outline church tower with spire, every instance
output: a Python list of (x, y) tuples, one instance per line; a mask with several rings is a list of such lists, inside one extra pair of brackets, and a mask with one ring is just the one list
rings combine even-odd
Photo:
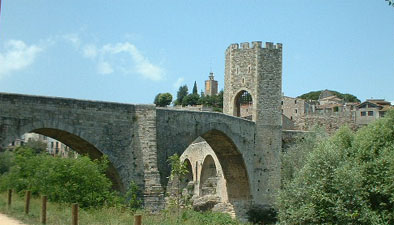
[(218, 93), (218, 81), (214, 80), (214, 73), (212, 72), (210, 72), (209, 76), (209, 80), (206, 80), (205, 83), (205, 94), (206, 96), (209, 95), (211, 96), (219, 94)]

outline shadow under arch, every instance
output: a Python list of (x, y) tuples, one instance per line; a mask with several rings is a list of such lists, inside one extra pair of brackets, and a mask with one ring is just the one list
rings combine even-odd
[(186, 163), (186, 166), (187, 172), (181, 182), (181, 190), (182, 190), (188, 185), (190, 181), (194, 181), (193, 176), (193, 171), (191, 163), (189, 159), (187, 158), (182, 162)]
[(234, 100), (234, 105), (233, 110), (234, 108), (233, 115), (235, 116), (244, 118), (252, 120), (253, 118), (253, 100), (252, 96), (248, 91), (244, 90), (241, 90), (235, 95)]
[(212, 187), (216, 188), (217, 182), (217, 170), (214, 159), (211, 155), (207, 155), (204, 160), (202, 164), (200, 179), (200, 196), (204, 196), (205, 195), (210, 194), (210, 190), (206, 190), (206, 189), (210, 189)]
[(227, 135), (222, 132), (218, 130), (211, 130), (200, 136), (209, 144), (216, 155), (222, 168), (224, 179), (226, 180), (226, 184), (228, 199), (231, 202), (238, 201), (242, 200), (243, 201), (251, 199), (251, 193), (250, 189), (249, 178), (242, 154), (238, 150), (236, 146), (233, 142)]
[[(89, 156), (92, 160), (102, 158), (103, 153), (99, 150), (92, 144), (78, 136), (63, 130), (52, 128), (40, 128), (29, 131), (31, 132), (47, 136), (57, 140), (63, 143), (75, 151), (80, 154)], [(112, 181), (112, 185), (113, 189), (124, 192), (124, 188), (119, 175), (112, 163), (111, 164), (110, 160), (106, 174), (108, 178)]]

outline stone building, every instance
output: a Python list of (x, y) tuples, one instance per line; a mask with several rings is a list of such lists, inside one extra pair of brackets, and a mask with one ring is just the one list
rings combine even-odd
[[(74, 151), (69, 147), (63, 143), (58, 141), (58, 140), (48, 137), (47, 136), (35, 133), (25, 133), (24, 135), (9, 144), (8, 149), (13, 149), (17, 147), (22, 146), (28, 142), (31, 141), (40, 141), (46, 144), (47, 146), (45, 150), (50, 154), (55, 156), (68, 157), (71, 151), (72, 152)], [(73, 153), (73, 155), (77, 156), (77, 153)]]
[(357, 125), (365, 125), (376, 120), (377, 119), (382, 117), (385, 115), (386, 111), (392, 108), (391, 103), (382, 99), (367, 99), (366, 101), (360, 104), (356, 107), (356, 121)]
[[(66, 157), (70, 156), (71, 152), (73, 152), (73, 150), (69, 147), (63, 143), (56, 140), (57, 139), (48, 138), (47, 141), (47, 152), (52, 155), (57, 156)], [(73, 156), (76, 156), (77, 153), (72, 153)]]
[(291, 120), (295, 120), (307, 114), (312, 112), (314, 108), (312, 105), (303, 99), (284, 96), (282, 96), (281, 107), (283, 115), (287, 117), (287, 118)]
[(218, 80), (217, 82), (214, 78), (214, 73), (212, 72), (210, 72), (209, 76), (209, 80), (206, 80), (205, 83), (205, 93), (204, 93), (207, 97), (208, 95), (210, 96), (217, 95), (218, 93)]

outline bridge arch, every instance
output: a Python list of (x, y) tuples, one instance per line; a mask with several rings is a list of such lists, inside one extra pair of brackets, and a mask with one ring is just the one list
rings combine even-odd
[(185, 175), (182, 181), (181, 182), (181, 190), (182, 190), (187, 187), (187, 184), (188, 186), (189, 182), (194, 181), (193, 176), (193, 168), (191, 162), (187, 157), (183, 162), (186, 164), (187, 173)]
[[(75, 151), (80, 154), (89, 156), (92, 159), (99, 159), (105, 154), (92, 144), (86, 139), (81, 137), (81, 133), (74, 129), (70, 126), (63, 124), (56, 128), (52, 125), (41, 123), (36, 122), (22, 126), (17, 129), (9, 129), (6, 136), (5, 136), (0, 144), (0, 146), (5, 146), (21, 136), (26, 133), (35, 133), (50, 137), (59, 141), (71, 148)], [(106, 173), (107, 177), (111, 180), (113, 185), (113, 189), (120, 191), (124, 191), (124, 186), (123, 186), (119, 175), (112, 163), (111, 159), (108, 159), (109, 163), (108, 168)]]
[(222, 168), (224, 178), (226, 181), (226, 187), (229, 201), (249, 200), (251, 197), (251, 193), (248, 172), (242, 155), (232, 140), (224, 133), (218, 130), (213, 129), (205, 133), (201, 136), (211, 147), (216, 155)]
[(199, 193), (203, 196), (207, 194), (211, 194), (208, 192), (212, 191), (209, 189), (215, 188), (216, 190), (217, 184), (217, 168), (215, 164), (215, 162), (212, 156), (213, 155), (208, 154), (205, 158), (203, 162), (201, 167), (200, 182), (200, 189)]

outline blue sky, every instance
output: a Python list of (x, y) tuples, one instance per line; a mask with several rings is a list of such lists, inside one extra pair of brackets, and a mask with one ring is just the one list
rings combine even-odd
[(151, 103), (158, 92), (169, 92), (175, 95), (180, 84), (187, 84), (191, 91), (193, 83), (197, 81), (198, 89), (202, 90), (211, 68), (219, 82), (219, 89), (223, 88), (224, 70), (224, 51), (232, 43), (256, 41), (283, 43), (283, 91), (285, 95), (294, 97), (313, 90), (328, 89), (354, 94), (362, 100), (373, 97), (394, 101), (394, 7), (390, 7), (384, 0), (363, 1), (357, 0), (334, 0), (330, 1), (314, 0), (225, 0), (221, 1), (207, 0), (158, 1), (92, 0), (79, 1), (75, 0), (2, 0), (0, 20), (0, 92), (6, 92), (132, 103)]

